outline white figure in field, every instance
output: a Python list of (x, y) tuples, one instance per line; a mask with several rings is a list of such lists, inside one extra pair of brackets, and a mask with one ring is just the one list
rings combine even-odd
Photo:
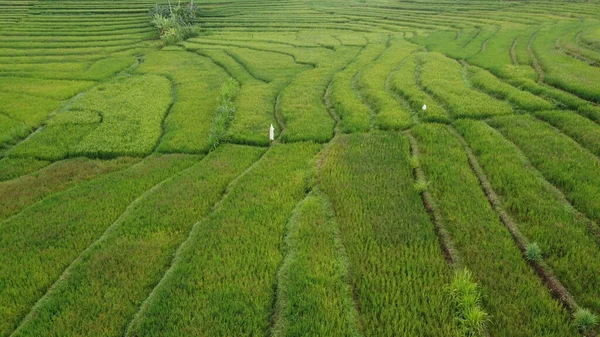
[(424, 104), (422, 108), (422, 110), (427, 110), (427, 105)]
[(270, 141), (274, 141), (274, 132), (275, 130), (272, 124), (270, 126), (269, 133), (269, 137)]

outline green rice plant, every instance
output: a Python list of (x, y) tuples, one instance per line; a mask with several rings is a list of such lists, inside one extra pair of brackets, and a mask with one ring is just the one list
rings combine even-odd
[(328, 200), (319, 191), (313, 191), (297, 205), (288, 222), (285, 238), (285, 255), (277, 276), (277, 298), (275, 306), (274, 323), (271, 335), (276, 337), (289, 336), (324, 336), (333, 333), (337, 336), (362, 336), (359, 329), (357, 313), (352, 296), (352, 290), (348, 282), (348, 263), (344, 248), (339, 236), (339, 228)]
[(94, 83), (89, 81), (59, 80), (51, 80), (30, 78), (8, 77), (0, 77), (0, 91), (5, 92), (38, 96), (58, 100), (65, 100), (91, 87)]
[(600, 108), (574, 95), (547, 85), (541, 85), (530, 79), (509, 79), (508, 82), (514, 86), (521, 88), (541, 97), (554, 102), (558, 107), (576, 110), (579, 114), (600, 123)]
[[(425, 121), (446, 123), (450, 120), (445, 109), (440, 104), (424, 91), (420, 87), (417, 81), (420, 71), (420, 65), (418, 65), (416, 57), (407, 57), (398, 70), (390, 74), (390, 89), (400, 94), (410, 105), (413, 110), (417, 112), (420, 118)], [(426, 105), (426, 110), (423, 110), (423, 105)]]
[(60, 103), (56, 100), (16, 93), (10, 93), (0, 92), (0, 114), (4, 115), (15, 120), (23, 122), (28, 128), (32, 129), (38, 127), (50, 113), (58, 107)]
[(542, 173), (547, 180), (557, 186), (573, 204), (576, 208), (588, 216), (591, 220), (596, 221), (600, 220), (600, 210), (597, 206), (600, 201), (600, 167), (596, 157), (582, 148), (574, 141), (568, 137), (559, 133), (550, 126), (530, 116), (508, 116), (504, 118), (491, 119), (490, 124), (518, 146), (529, 159), (534, 166)]
[(122, 155), (142, 156), (151, 153), (154, 149), (162, 134), (162, 124), (171, 104), (171, 83), (167, 78), (151, 75), (130, 77), (98, 86), (88, 92), (71, 106), (71, 109), (89, 109), (100, 112), (103, 121), (77, 144), (76, 152), (82, 154), (90, 156), (107, 157)]
[(579, 304), (600, 311), (600, 297), (596, 290), (600, 285), (600, 276), (594, 271), (600, 267), (600, 251), (594, 236), (590, 229), (593, 225), (568, 205), (563, 195), (559, 192), (528, 164), (527, 160), (516, 146), (484, 122), (461, 120), (455, 123), (456, 128), (468, 142), (507, 213), (514, 219), (524, 236), (544, 247), (544, 260), (552, 269), (556, 276)]
[(200, 38), (193, 38), (182, 44), (189, 48), (199, 49), (214, 48), (237, 47), (266, 52), (271, 52), (292, 56), (296, 63), (310, 65), (314, 66), (322, 60), (333, 54), (333, 50), (325, 48), (315, 48), (318, 46), (311, 46), (311, 48), (305, 48), (292, 44), (274, 43), (270, 41), (263, 41), (249, 36), (245, 41), (238, 36), (234, 39), (222, 40), (222, 35), (213, 35)]
[(52, 163), (48, 161), (40, 160), (33, 158), (14, 158), (6, 157), (0, 160), (0, 181), (5, 181), (17, 178), (17, 177), (34, 172)]
[(526, 28), (519, 24), (510, 25), (509, 23), (501, 26), (497, 33), (490, 37), (485, 43), (485, 49), (483, 48), (479, 53), (467, 59), (469, 62), (489, 70), (493, 73), (503, 72), (507, 66), (513, 65), (513, 61), (512, 57), (517, 58), (516, 54), (511, 57), (511, 49), (515, 40), (521, 36)]
[(570, 32), (559, 39), (555, 42), (555, 47), (560, 49), (569, 55), (580, 60), (584, 61), (593, 66), (600, 62), (600, 52), (586, 47), (590, 47), (584, 43), (578, 43), (580, 40), (579, 36), (583, 33), (580, 29), (585, 29), (583, 26), (578, 29)]
[(554, 126), (578, 142), (583, 147), (589, 150), (596, 155), (600, 157), (600, 126), (586, 118), (579, 115), (574, 112), (568, 111), (540, 111), (535, 113), (535, 116)]
[(458, 31), (440, 31), (431, 33), (429, 36), (412, 39), (413, 42), (426, 46), (428, 50), (440, 52), (447, 55), (452, 58), (459, 59), (467, 59), (479, 53), (482, 49), (483, 43), (494, 36), (498, 30), (497, 26), (484, 25), (486, 26), (472, 27)]
[(131, 57), (110, 57), (96, 62), (89, 67), (80, 77), (76, 75), (75, 78), (87, 79), (92, 80), (102, 80), (107, 79), (122, 71), (131, 66), (135, 63), (135, 59)]
[(281, 135), (282, 141), (289, 142), (310, 140), (323, 143), (328, 141), (333, 137), (334, 121), (329, 114), (323, 100), (327, 88), (335, 73), (347, 65), (357, 54), (357, 47), (340, 47), (329, 57), (320, 61), (315, 68), (297, 75), (287, 87), (281, 93), (279, 104), (279, 111), (286, 126)]
[[(126, 336), (179, 336), (183, 333), (216, 336), (264, 335), (268, 333), (276, 283), (276, 272), (282, 260), (281, 241), (287, 220), (294, 207), (305, 196), (307, 173), (313, 158), (322, 146), (312, 143), (276, 144), (249, 170), (229, 186), (228, 192), (211, 214), (194, 225), (189, 237), (181, 247), (172, 265), (127, 329)], [(203, 246), (210, 249), (197, 249)]]
[(294, 58), (290, 55), (282, 53), (257, 50), (245, 48), (229, 48), (226, 52), (244, 67), (254, 77), (259, 80), (266, 82), (271, 82), (282, 77), (289, 78), (307, 69), (306, 65), (299, 64), (295, 62)]
[(13, 141), (16, 139), (24, 137), (29, 133), (31, 129), (22, 121), (2, 114), (0, 114), (0, 145), (4, 145)]
[(600, 69), (591, 66), (587, 63), (570, 56), (555, 47), (556, 40), (574, 30), (579, 29), (578, 24), (568, 23), (554, 25), (548, 29), (543, 30), (537, 34), (533, 43), (533, 52), (538, 59), (545, 71), (545, 81), (550, 84), (565, 90), (585, 99), (596, 102), (600, 102)]
[(233, 145), (223, 145), (203, 159), (165, 181), (137, 201), (124, 215), (119, 218), (105, 235), (79, 256), (62, 278), (33, 310), (14, 336), (37, 336), (42, 332), (46, 335), (58, 334), (112, 336), (122, 334), (142, 303), (168, 267), (177, 248), (186, 238), (194, 223), (210, 213), (213, 207), (220, 199), (231, 181), (243, 172), (264, 153), (264, 149)]
[(367, 67), (359, 72), (358, 86), (363, 98), (371, 108), (375, 114), (375, 125), (381, 129), (392, 130), (405, 129), (411, 126), (413, 122), (411, 115), (387, 89), (387, 79), (391, 70), (398, 66), (399, 62), (407, 57), (417, 49), (417, 46), (401, 39), (393, 38), (384, 52), (373, 62)]
[[(235, 116), (228, 129), (225, 137), (231, 142), (243, 144), (249, 144), (261, 146), (265, 146), (269, 144), (269, 139), (268, 128), (272, 124), (276, 129), (274, 134), (279, 135), (278, 125), (275, 119), (275, 110), (276, 97), (278, 93), (284, 86), (286, 80), (279, 80), (268, 84), (256, 79), (240, 64), (222, 50), (218, 49), (214, 50), (209, 50), (204, 49), (193, 49), (198, 53), (206, 56), (225, 70), (242, 85), (236, 101), (237, 106)], [(190, 51), (190, 45), (186, 43), (186, 48)]]
[(580, 38), (580, 42), (581, 42), (589, 47), (597, 50), (600, 49), (600, 38), (598, 38), (598, 34), (600, 31), (600, 27), (597, 27), (592, 26), (588, 27), (584, 27), (586, 28), (581, 32)]
[(91, 180), (98, 176), (115, 171), (124, 169), (139, 161), (132, 158), (123, 157), (114, 160), (104, 161), (81, 158), (77, 158), (70, 160), (56, 162), (34, 173), (22, 176), (18, 178), (0, 183), (0, 221), (5, 219), (12, 215), (52, 194), (62, 191), (80, 182)]
[(99, 126), (101, 118), (98, 112), (86, 110), (72, 110), (70, 111), (60, 112), (48, 121), (47, 125), (16, 145), (7, 152), (7, 155), (11, 157), (30, 157), (47, 160), (59, 160), (78, 155), (77, 147), (81, 140)]
[(440, 54), (436, 53), (423, 53), (418, 55), (422, 64), (420, 75), (423, 88), (435, 97), (445, 103), (449, 110), (451, 116), (455, 118), (466, 117), (484, 118), (496, 115), (508, 114), (512, 112), (511, 106), (507, 103), (496, 99), (473, 89), (468, 86), (463, 76), (463, 69), (459, 63)]
[(531, 243), (528, 243), (525, 248), (525, 256), (527, 260), (532, 261), (540, 261), (542, 258), (542, 251), (538, 244), (535, 242)]
[(472, 273), (467, 269), (463, 268), (456, 271), (450, 284), (448, 285), (447, 290), (450, 296), (457, 319), (458, 320), (462, 335), (475, 337), (480, 336), (485, 336), (486, 332), (486, 325), (490, 320), (489, 315), (482, 309), (482, 296), (480, 286), (473, 280)]
[(580, 331), (585, 332), (591, 332), (597, 325), (598, 327), (599, 321), (598, 316), (586, 309), (579, 309), (573, 314), (574, 322)]
[(33, 73), (49, 73), (53, 71), (60, 74), (85, 71), (93, 62), (47, 62), (45, 63), (32, 63), (10, 64), (4, 64), (0, 65), (0, 70), (3, 74), (14, 73), (26, 74)]
[[(249, 49), (233, 48), (226, 51), (229, 59), (224, 58), (224, 54), (211, 53), (211, 55), (216, 56), (223, 65), (227, 65), (234, 71), (234, 75), (242, 85), (238, 99), (236, 115), (227, 134), (227, 138), (236, 143), (259, 145), (269, 145), (269, 127), (273, 123), (277, 135), (281, 132), (275, 118), (276, 112), (276, 105), (280, 91), (291, 81), (293, 76), (303, 70), (307, 70), (307, 66), (295, 63), (292, 57), (286, 54)], [(232, 60), (236, 61), (239, 65), (232, 65)], [(299, 95), (298, 99), (303, 98)]]
[(248, 82), (241, 87), (240, 92), (238, 96), (236, 113), (231, 125), (228, 129), (226, 137), (229, 141), (236, 143), (263, 146), (269, 145), (269, 129), (270, 125), (274, 125), (276, 137), (280, 133), (279, 126), (276, 120), (275, 115), (277, 96), (286, 83), (282, 81), (278, 81), (268, 84), (254, 80)]
[(541, 98), (536, 96), (529, 92), (520, 90), (502, 81), (490, 73), (480, 68), (472, 66), (467, 67), (468, 79), (474, 86), (499, 98), (513, 103), (514, 105), (527, 111), (546, 110), (555, 108), (553, 104)]
[(472, 272), (473, 278), (481, 287), (481, 291), (485, 296), (485, 309), (494, 320), (486, 326), (490, 335), (530, 336), (538, 335), (551, 336), (575, 336), (574, 332), (568, 321), (568, 315), (559, 302), (553, 299), (547, 289), (523, 258), (506, 227), (500, 222), (498, 215), (492, 208), (468, 162), (466, 154), (458, 139), (443, 125), (435, 124), (421, 124), (414, 127), (411, 131), (419, 143), (421, 166), (430, 184), (428, 189), (439, 211), (445, 226), (452, 238), (454, 246), (460, 255), (462, 264)]
[(449, 298), (444, 294), (444, 286), (451, 280), (451, 268), (444, 259), (435, 230), (417, 192), (412, 187), (413, 181), (408, 141), (402, 134), (389, 132), (374, 132), (367, 134), (343, 135), (334, 139), (318, 173), (318, 180), (323, 192), (328, 195), (335, 210), (340, 229), (340, 237), (346, 249), (349, 261), (349, 270), (364, 336), (390, 336), (402, 331), (408, 335), (457, 336), (458, 328), (452, 317)]
[(212, 125), (217, 108), (221, 88), (226, 82), (227, 74), (208, 59), (194, 53), (179, 51), (160, 51), (147, 55), (144, 63), (136, 71), (140, 73), (166, 76), (171, 80), (174, 87), (174, 101), (169, 113), (164, 122), (164, 131), (156, 151), (167, 153), (176, 152), (193, 153), (207, 152), (213, 144), (213, 140), (209, 139)]
[(177, 155), (152, 156), (151, 157), (125, 170), (108, 174), (87, 182), (80, 183), (75, 187), (49, 197), (0, 224), (0, 247), (1, 255), (0, 266), (4, 272), (0, 276), (0, 283), (4, 285), (3, 290), (0, 294), (0, 301), (3, 305), (0, 310), (3, 319), (0, 323), (0, 334), (6, 335), (15, 329), (33, 305), (58, 278), (66, 267), (87, 247), (101, 236), (104, 231), (126, 210), (127, 206), (155, 185), (194, 163), (196, 157)]
[(236, 109), (235, 103), (234, 101), (239, 92), (240, 87), (238, 82), (230, 78), (229, 80), (222, 85), (220, 95), (218, 101), (218, 105), (213, 118), (212, 125), (210, 130), (208, 143), (212, 145), (214, 150), (220, 143), (226, 140), (226, 133), (227, 129), (234, 117)]
[(331, 86), (330, 96), (330, 100), (336, 112), (341, 117), (340, 126), (342, 132), (349, 133), (369, 130), (370, 126), (371, 113), (358, 96), (353, 87), (353, 79), (357, 72), (368, 64), (384, 51), (385, 44), (369, 44), (362, 49), (358, 56), (344, 69), (334, 75)]

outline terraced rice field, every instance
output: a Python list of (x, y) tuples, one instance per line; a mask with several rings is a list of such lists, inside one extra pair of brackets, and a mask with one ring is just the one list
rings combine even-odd
[[(218, 336), (487, 336), (536, 337), (599, 336), (593, 321), (600, 313), (600, 3), (551, 1), (237, 0), (198, 1), (200, 34), (172, 46), (161, 45), (147, 12), (154, 0), (0, 0), (0, 337)], [(466, 274), (468, 293), (455, 287)], [(274, 126), (274, 140), (269, 139), (269, 126)]]

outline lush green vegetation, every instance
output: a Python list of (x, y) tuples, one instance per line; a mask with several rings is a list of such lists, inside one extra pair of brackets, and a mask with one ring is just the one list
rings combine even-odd
[(591, 267), (600, 261), (600, 253), (593, 223), (582, 217), (568, 204), (563, 195), (547, 182), (540, 178), (540, 174), (533, 169), (518, 148), (495, 130), (482, 122), (462, 120), (456, 123), (456, 127), (469, 143), (485, 172), (507, 211), (513, 216), (522, 232), (529, 240), (537, 242), (539, 252), (540, 252), (559, 278), (581, 305), (600, 311), (600, 299), (596, 291), (600, 285), (600, 277), (593, 271), (600, 267)]
[(554, 129), (548, 124), (541, 122), (530, 116), (509, 116), (504, 118), (493, 119), (490, 123), (521, 149), (537, 169), (552, 183), (562, 190), (575, 207), (595, 221), (600, 220), (600, 209), (598, 205), (600, 201), (600, 165), (597, 157), (584, 149), (572, 139)]
[(568, 316), (558, 302), (554, 300), (521, 255), (508, 231), (500, 221), (479, 185), (478, 181), (469, 164), (464, 151), (458, 140), (450, 133), (446, 126), (435, 124), (423, 124), (416, 127), (412, 131), (419, 142), (421, 154), (420, 163), (430, 183), (428, 188), (439, 208), (441, 215), (465, 266), (472, 271), (474, 278), (479, 281), (485, 296), (483, 302), (493, 322), (488, 327), (491, 334), (518, 336), (542, 335), (547, 336), (569, 336), (574, 334), (574, 328), (568, 328)]
[(340, 234), (348, 255), (350, 272), (364, 333), (368, 336), (390, 336), (401, 330), (413, 335), (454, 335), (458, 328), (451, 317), (450, 298), (444, 295), (445, 286), (451, 280), (451, 268), (444, 260), (435, 231), (421, 202), (418, 191), (412, 188), (413, 183), (408, 140), (400, 134), (377, 133), (370, 135), (351, 135), (336, 139), (322, 166), (321, 183), (323, 191), (330, 197), (338, 219)]
[(600, 8), (598, 1), (447, 1), (337, 0), (303, 1), (0, 0), (0, 336), (354, 336), (457, 336), (598, 336), (600, 309)]
[[(64, 334), (75, 336), (113, 336), (124, 330), (142, 302), (167, 268), (177, 247), (184, 241), (194, 223), (208, 214), (221, 197), (228, 184), (261, 156), (264, 150), (235, 145), (225, 145), (192, 166), (168, 179), (139, 198), (102, 236), (81, 254), (40, 302), (36, 305), (15, 334), (25, 336)], [(115, 299), (109, 302), (105, 301), (106, 297)], [(152, 219), (152, 225), (148, 224), (147, 219)], [(89, 314), (83, 316), (82, 311)]]
[(286, 230), (286, 253), (278, 273), (277, 299), (274, 324), (272, 332), (272, 336), (324, 336), (334, 333), (339, 336), (361, 336), (356, 309), (352, 297), (352, 289), (349, 284), (348, 263), (345, 249), (339, 236), (339, 228), (328, 200), (320, 192), (313, 192), (299, 203), (291, 215)]

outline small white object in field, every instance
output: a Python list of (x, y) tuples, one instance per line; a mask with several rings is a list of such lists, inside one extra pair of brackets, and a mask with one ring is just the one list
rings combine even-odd
[(272, 124), (270, 126), (269, 133), (269, 137), (270, 141), (273, 141), (274, 139), (274, 130), (275, 130)]
[(425, 105), (423, 105), (422, 110), (426, 110), (427, 108), (427, 106)]

